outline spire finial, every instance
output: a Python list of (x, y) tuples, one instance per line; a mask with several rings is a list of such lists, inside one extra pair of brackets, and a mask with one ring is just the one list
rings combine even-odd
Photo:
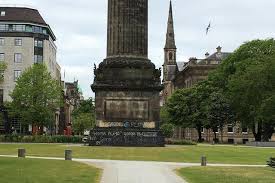
[(169, 14), (167, 27), (166, 42), (165, 48), (170, 49), (176, 49), (175, 40), (174, 29), (173, 16), (172, 1), (170, 0)]

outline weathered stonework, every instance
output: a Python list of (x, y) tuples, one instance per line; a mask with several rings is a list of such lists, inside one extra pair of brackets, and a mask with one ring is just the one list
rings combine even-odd
[[(107, 57), (94, 71), (95, 77), (94, 82), (91, 87), (95, 94), (97, 128), (91, 131), (91, 145), (121, 145), (152, 146), (164, 146), (164, 141), (159, 130), (160, 114), (160, 102), (159, 93), (163, 88), (160, 81), (161, 69), (156, 69), (154, 64), (147, 58), (148, 42), (148, 0), (108, 0), (108, 26)], [(142, 135), (145, 131), (148, 135)]]

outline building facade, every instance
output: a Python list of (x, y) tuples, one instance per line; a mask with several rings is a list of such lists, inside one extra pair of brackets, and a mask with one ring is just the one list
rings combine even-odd
[[(173, 20), (172, 4), (170, 0), (169, 16), (167, 28), (166, 41), (164, 52), (163, 77), (164, 90), (161, 93), (161, 104), (164, 105), (175, 90), (183, 88), (189, 88), (200, 81), (207, 79), (209, 72), (215, 70), (222, 61), (227, 58), (231, 54), (228, 52), (222, 52), (222, 48), (219, 46), (216, 51), (212, 54), (206, 53), (204, 59), (199, 59), (194, 57), (190, 58), (188, 62), (177, 62), (175, 38)], [(229, 124), (230, 125), (225, 126), (223, 132), (216, 132), (217, 138), (218, 139), (214, 139), (214, 132), (208, 129), (202, 129), (202, 136), (203, 140), (207, 142), (211, 142), (214, 140), (226, 143), (243, 143), (254, 140), (254, 137), (251, 130), (242, 127), (238, 125), (233, 126)], [(196, 141), (198, 140), (198, 133), (196, 129), (189, 128), (185, 128), (177, 127), (174, 134), (174, 138), (179, 139), (184, 139)]]
[(58, 126), (56, 128), (58, 134), (71, 135), (69, 132), (73, 123), (72, 114), (74, 109), (78, 108), (80, 105), (81, 101), (85, 100), (84, 99), (82, 95), (82, 93), (79, 88), (78, 81), (70, 82), (66, 82), (62, 81), (62, 86), (64, 86), (63, 93), (63, 105), (60, 110), (60, 117)]
[[(0, 71), (3, 78), (0, 82), (0, 103), (13, 100), (9, 95), (15, 87), (17, 78), (22, 74), (22, 72), (36, 63), (44, 63), (47, 67), (53, 78), (59, 81), (61, 80), (60, 67), (56, 60), (56, 56), (57, 48), (55, 44), (56, 38), (50, 27), (44, 20), (38, 11), (35, 9), (24, 7), (0, 7), (0, 63), (6, 67)], [(56, 117), (58, 120), (58, 111)]]

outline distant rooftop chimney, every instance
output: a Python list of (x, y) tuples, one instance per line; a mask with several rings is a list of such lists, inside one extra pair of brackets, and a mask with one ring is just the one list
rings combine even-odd
[(196, 64), (197, 60), (197, 58), (195, 57), (190, 57), (189, 59), (189, 63)]
[(5, 16), (6, 14), (6, 12), (5, 11), (1, 11), (1, 16)]
[(223, 47), (219, 46), (216, 48), (218, 53), (220, 53), (222, 49), (222, 48)]
[(206, 58), (210, 56), (211, 55), (207, 52), (206, 51), (205, 56)]

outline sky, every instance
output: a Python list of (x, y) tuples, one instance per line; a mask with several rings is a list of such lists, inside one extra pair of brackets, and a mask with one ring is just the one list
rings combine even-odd
[[(275, 0), (172, 0), (173, 8), (178, 61), (187, 61), (191, 57), (203, 58), (206, 52), (213, 53), (216, 51), (216, 47), (221, 46), (225, 52), (232, 52), (240, 46), (244, 42), (255, 39), (265, 39), (275, 37), (275, 23), (274, 19), (275, 15)], [(94, 95), (89, 86), (93, 83), (93, 64), (99, 64), (106, 56), (107, 0), (0, 0), (0, 4), (28, 5), (39, 10), (44, 19), (51, 27), (57, 38), (56, 44), (58, 48), (57, 59), (62, 68), (62, 80), (65, 72), (65, 81), (72, 82), (79, 79), (79, 84), (85, 98), (93, 97)], [(165, 37), (167, 24), (169, 4), (169, 0), (149, 0), (149, 59), (159, 68), (163, 64)], [(209, 34), (206, 36), (206, 29), (210, 21), (211, 27)]]

